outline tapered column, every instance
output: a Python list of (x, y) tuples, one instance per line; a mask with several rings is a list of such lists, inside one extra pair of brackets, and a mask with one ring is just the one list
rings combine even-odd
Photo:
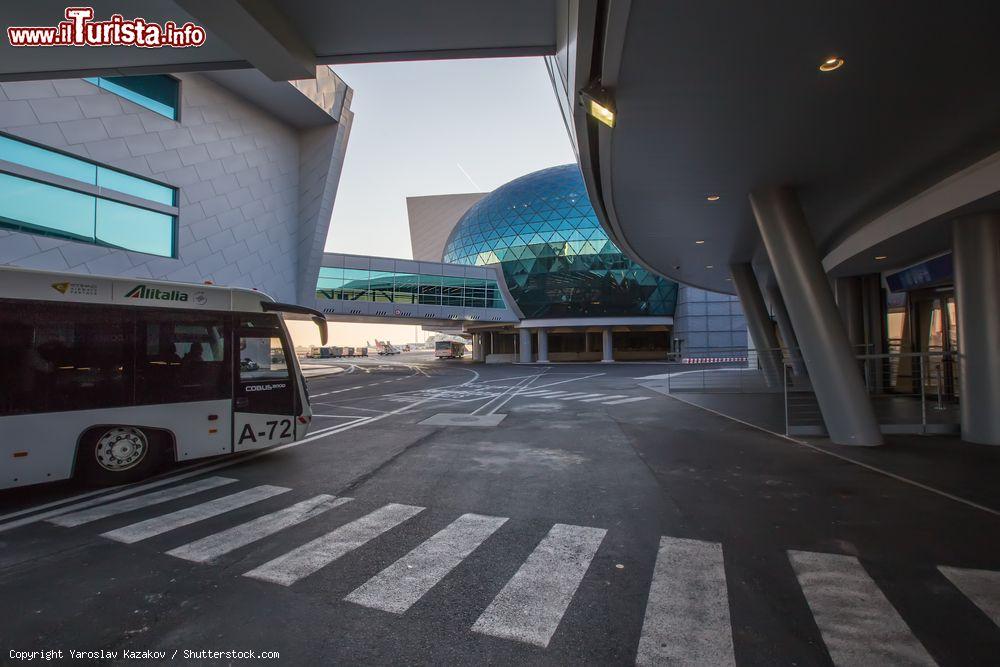
[(739, 297), (748, 327), (767, 385), (771, 387), (780, 386), (782, 379), (782, 367), (778, 350), (779, 344), (772, 325), (755, 275), (749, 262), (730, 265), (733, 283)]
[(960, 394), (962, 439), (974, 443), (1000, 445), (1000, 339), (1000, 213), (989, 213), (964, 218), (953, 223), (953, 254), (960, 357)]
[(522, 363), (532, 363), (532, 342), (531, 331), (526, 328), (521, 328), (519, 331), (519, 361)]
[(831, 291), (814, 242), (795, 193), (789, 188), (767, 188), (751, 193), (750, 200), (759, 230), (801, 350), (829, 436), (837, 444), (874, 446), (883, 444), (882, 437)]
[(614, 361), (613, 352), (613, 335), (611, 327), (605, 327), (602, 331), (602, 363), (610, 363)]
[(473, 360), (476, 361), (481, 362), (485, 360), (484, 340), (485, 336), (481, 333), (473, 334), (472, 342)]
[(537, 361), (541, 363), (546, 363), (549, 361), (548, 356), (548, 341), (547, 330), (543, 328), (539, 328), (537, 331), (537, 342), (538, 346)]
[(864, 315), (863, 310), (862, 288), (863, 282), (860, 276), (839, 277), (835, 281), (836, 302), (844, 325), (845, 331), (855, 354), (864, 354), (868, 352), (865, 346)]
[(806, 376), (806, 371), (795, 333), (793, 329), (779, 288), (775, 285), (769, 285), (766, 289), (783, 343), (787, 349), (794, 375), (798, 377)]

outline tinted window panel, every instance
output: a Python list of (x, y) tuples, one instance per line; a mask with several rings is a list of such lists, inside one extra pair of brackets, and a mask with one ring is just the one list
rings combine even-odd
[(59, 309), (7, 302), (0, 304), (0, 385), (0, 414), (18, 414), (119, 407), (131, 404), (132, 323), (125, 311), (97, 306), (74, 306), (60, 303)]
[(168, 257), (174, 257), (174, 235), (175, 217), (103, 199), (97, 199), (96, 240), (103, 244), (125, 249)]
[(33, 145), (6, 137), (0, 135), (0, 159), (45, 172), (90, 184), (96, 184), (96, 165), (91, 163)]
[(100, 77), (84, 79), (90, 83), (173, 120), (178, 119), (179, 97), (179, 81), (170, 76), (162, 75), (142, 75), (138, 76)]
[(156, 311), (139, 311), (137, 329), (136, 372), (136, 399), (139, 404), (171, 403), (223, 399), (231, 398), (231, 378), (228, 345), (228, 315), (213, 313), (167, 313)]
[(175, 189), (120, 172), (102, 167), (97, 167), (97, 185), (101, 187), (170, 206), (175, 206)]
[(30, 231), (38, 231), (94, 242), (95, 197), (0, 173), (0, 218), (9, 226)]

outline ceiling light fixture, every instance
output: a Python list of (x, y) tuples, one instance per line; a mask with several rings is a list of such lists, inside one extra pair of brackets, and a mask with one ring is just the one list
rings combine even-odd
[(705, 240), (696, 240), (694, 244), (701, 245), (705, 243)]
[(714, 265), (706, 265), (705, 268), (708, 269), (713, 269), (714, 267)]
[(616, 111), (614, 102), (609, 92), (601, 86), (599, 81), (593, 81), (586, 89), (579, 91), (580, 101), (584, 106), (588, 114), (611, 129), (615, 126), (616, 118)]
[(845, 62), (843, 58), (836, 56), (830, 56), (823, 61), (819, 68), (820, 72), (829, 72), (837, 70), (845, 64)]
[(875, 258), (876, 261), (881, 261), (887, 259), (887, 256), (885, 255), (879, 255), (875, 256)]
[(720, 195), (716, 194), (711, 194), (706, 197), (706, 200), (710, 202), (714, 202), (720, 200)]

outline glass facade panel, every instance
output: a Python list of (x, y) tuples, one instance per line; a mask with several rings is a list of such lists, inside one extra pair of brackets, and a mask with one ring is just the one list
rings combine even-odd
[(369, 288), (369, 271), (356, 269), (343, 269), (343, 279), (342, 294), (341, 298), (345, 300), (368, 301), (372, 301), (371, 294)]
[(56, 235), (78, 240), (95, 242), (95, 197), (59, 188), (49, 185), (5, 174), (0, 174), (0, 220), (4, 226), (30, 232)]
[(97, 167), (97, 185), (103, 188), (107, 188), (112, 190), (169, 206), (176, 205), (175, 189), (167, 186), (162, 185), (137, 177), (103, 167)]
[(419, 277), (415, 274), (396, 274), (394, 282), (394, 302), (404, 304), (411, 304), (418, 303), (418, 293)]
[[(175, 256), (176, 217), (169, 215), (9, 174), (0, 173), (0, 224), (22, 230), (112, 246), (123, 249), (169, 257)], [(176, 189), (4, 136), (0, 136), (0, 158), (54, 175), (105, 188), (161, 204), (176, 205)]]
[(372, 300), (376, 302), (394, 302), (394, 272), (379, 271), (371, 270), (369, 278), (370, 289), (372, 296)]
[(177, 120), (179, 105), (179, 81), (167, 75), (142, 75), (138, 76), (100, 77), (85, 78), (85, 80), (101, 88), (173, 120)]
[[(443, 262), (475, 265), (500, 264), (508, 288), (526, 317), (569, 317), (623, 315), (672, 315), (676, 304), (677, 284), (652, 274), (630, 260), (610, 241), (600, 224), (590, 202), (578, 166), (570, 164), (534, 172), (502, 186), (476, 203), (465, 213), (452, 232), (445, 247)], [(488, 306), (500, 300), (499, 289), (494, 285), (488, 288), (485, 297)]]
[(441, 305), (470, 308), (506, 308), (496, 281), (486, 279), (428, 275), (321, 267), (317, 283), (316, 294), (318, 299), (337, 299), (405, 304)]
[(175, 217), (99, 198), (97, 198), (96, 241), (101, 244), (134, 251), (168, 257), (174, 257), (174, 241)]

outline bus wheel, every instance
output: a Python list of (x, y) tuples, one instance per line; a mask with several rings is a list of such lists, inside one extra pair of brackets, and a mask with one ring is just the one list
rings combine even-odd
[(128, 426), (112, 426), (94, 429), (86, 434), (82, 440), (79, 459), (79, 465), (82, 476), (89, 481), (101, 484), (115, 484), (131, 482), (141, 479), (151, 474), (156, 467), (159, 459), (158, 442), (147, 432), (139, 428)]

